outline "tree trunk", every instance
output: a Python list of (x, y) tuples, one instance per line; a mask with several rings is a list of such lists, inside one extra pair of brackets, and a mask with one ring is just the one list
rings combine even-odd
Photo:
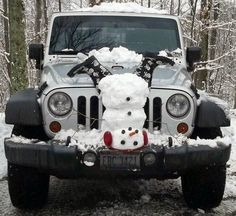
[[(202, 55), (201, 60), (203, 61), (207, 61), (208, 59), (208, 55), (209, 41), (208, 43), (209, 37), (209, 30), (208, 30), (210, 18), (211, 2), (211, 0), (201, 0), (201, 4), (200, 19), (202, 23), (200, 34), (200, 44), (202, 51)], [(196, 76), (195, 77), (195, 83), (197, 88), (200, 89), (204, 90), (206, 86), (207, 80), (207, 73), (208, 73), (207, 69), (203, 69), (203, 70), (197, 72)]]
[(47, 0), (43, 0), (43, 11), (44, 25), (44, 32), (45, 30), (44, 37), (46, 41), (48, 26), (48, 22), (47, 7)]
[[(9, 19), (7, 17), (9, 16), (8, 7), (8, 0), (3, 0), (4, 19), (4, 33), (5, 47), (5, 51), (8, 53), (10, 53), (10, 49), (9, 32)], [(11, 70), (10, 59), (8, 59), (7, 64), (7, 73), (8, 75), (10, 81), (11, 79)], [(10, 82), (9, 84), (9, 89), (11, 89), (10, 85), (12, 84)], [(10, 56), (6, 57), (9, 58), (9, 57)]]
[(236, 109), (236, 86), (235, 84), (234, 93), (234, 109)]
[(160, 0), (160, 9), (163, 10), (164, 9), (163, 0)]
[(194, 28), (195, 22), (196, 12), (197, 4), (198, 0), (190, 0), (191, 8), (191, 13), (192, 19), (191, 26), (191, 30), (190, 34), (191, 32), (191, 37), (190, 46), (193, 46), (193, 40), (192, 40), (194, 37)]
[(180, 13), (181, 1), (182, 0), (178, 0), (178, 8), (177, 12), (178, 10), (177, 14), (179, 17)]
[[(216, 50), (217, 32), (217, 28), (212, 28), (211, 33), (210, 41), (209, 54), (209, 59), (212, 60), (216, 58)], [(215, 24), (219, 17), (220, 7), (220, 3), (216, 1), (214, 4), (213, 11), (213, 23)], [(213, 93), (214, 91), (214, 79), (211, 79), (212, 71), (209, 71), (208, 82), (208, 88), (209, 92)]]
[(42, 38), (41, 34), (41, 30), (42, 16), (42, 1), (40, 0), (36, 0), (35, 3), (36, 14), (35, 19), (35, 41), (36, 43), (40, 43)]
[(59, 13), (60, 11), (61, 13), (61, 0), (58, 0)]
[(12, 63), (11, 66), (11, 92), (15, 92), (19, 90), (23, 89), (28, 86), (27, 72), (26, 51), (25, 25), (24, 8), (23, 0), (10, 0), (8, 1), (9, 5), (9, 19), (10, 41), (10, 58)]
[(170, 14), (173, 15), (174, 13), (174, 0), (171, 0), (170, 5)]

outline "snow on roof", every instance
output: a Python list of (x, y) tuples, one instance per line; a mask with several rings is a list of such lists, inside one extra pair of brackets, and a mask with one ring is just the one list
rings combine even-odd
[(84, 8), (78, 8), (78, 5), (74, 4), (73, 4), (72, 8), (75, 10), (87, 12), (117, 12), (136, 13), (146, 13), (163, 14), (167, 14), (169, 13), (165, 10), (161, 10), (154, 8), (149, 8), (145, 7), (133, 2), (123, 3), (115, 3), (117, 2), (107, 3), (104, 2), (100, 4), (102, 5), (96, 5), (92, 7)]

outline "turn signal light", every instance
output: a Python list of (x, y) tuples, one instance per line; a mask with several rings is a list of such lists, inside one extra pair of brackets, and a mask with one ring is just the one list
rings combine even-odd
[(185, 134), (188, 130), (188, 125), (185, 123), (181, 123), (179, 124), (178, 124), (177, 128), (177, 132), (180, 133)]
[(49, 126), (50, 130), (54, 133), (58, 133), (61, 129), (61, 124), (59, 122), (55, 121), (51, 122)]
[(106, 146), (109, 147), (112, 145), (112, 135), (110, 131), (106, 131), (103, 136), (103, 139)]

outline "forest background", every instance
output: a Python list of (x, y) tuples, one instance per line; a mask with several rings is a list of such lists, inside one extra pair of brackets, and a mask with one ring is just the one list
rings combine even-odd
[[(231, 108), (236, 108), (236, 0), (132, 0), (135, 2), (146, 7), (150, 7), (164, 10), (170, 14), (179, 16), (182, 24), (184, 35), (185, 47), (192, 46), (199, 46), (202, 50), (201, 62), (197, 64), (192, 74), (195, 83), (198, 88), (227, 101)], [(37, 86), (40, 72), (35, 69), (34, 62), (30, 61), (27, 55), (29, 43), (40, 43), (45, 44), (50, 18), (54, 12), (63, 11), (72, 11), (82, 7), (88, 7), (107, 1), (99, 0), (0, 0), (0, 98), (0, 112), (4, 111), (6, 103), (11, 94), (26, 87), (33, 87)], [(124, 0), (119, 0), (115, 2), (128, 2)]]

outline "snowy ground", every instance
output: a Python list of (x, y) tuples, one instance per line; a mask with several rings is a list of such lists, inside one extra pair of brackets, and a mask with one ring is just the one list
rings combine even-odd
[(226, 188), (224, 198), (220, 206), (214, 209), (210, 212), (205, 212), (201, 210), (195, 211), (187, 208), (182, 196), (181, 188), (179, 179), (175, 180), (159, 181), (153, 179), (149, 181), (143, 180), (111, 180), (107, 181), (83, 180), (85, 179), (71, 181), (67, 180), (60, 180), (56, 178), (51, 178), (49, 197), (49, 203), (43, 210), (25, 212), (17, 210), (11, 205), (8, 193), (7, 181), (2, 177), (6, 176), (6, 162), (4, 154), (3, 143), (4, 137), (9, 136), (11, 131), (11, 127), (4, 124), (4, 116), (0, 113), (0, 178), (3, 178), (0, 182), (0, 215), (15, 215), (19, 216), (28, 215), (68, 215), (68, 211), (72, 215), (236, 215), (236, 127), (236, 109), (232, 115), (232, 126), (228, 128), (223, 128), (224, 134), (233, 136), (232, 154), (229, 162), (230, 166), (228, 170)]
[(4, 151), (4, 137), (9, 137), (12, 129), (12, 126), (8, 125), (5, 124), (4, 119), (4, 114), (2, 113), (0, 113), (0, 179), (1, 179), (6, 176), (7, 165), (5, 156)]

